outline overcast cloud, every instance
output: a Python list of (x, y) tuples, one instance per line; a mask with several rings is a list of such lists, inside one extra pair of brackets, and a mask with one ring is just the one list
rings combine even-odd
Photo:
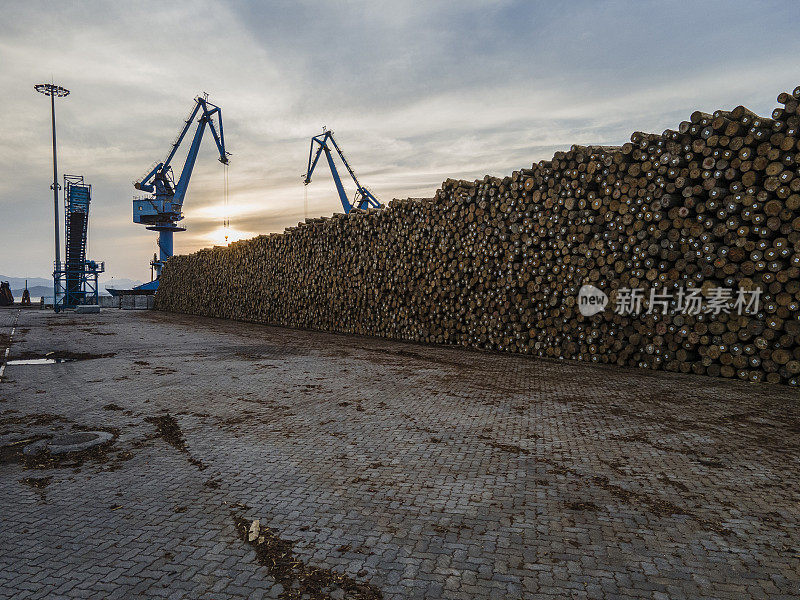
[[(777, 93), (799, 85), (800, 2), (780, 2), (411, 2), (215, 2), (194, 0), (190, 2), (4, 2), (0, 34), (0, 92), (5, 115), (0, 121), (0, 232), (3, 242), (0, 273), (13, 276), (46, 276), (53, 268), (49, 105), (46, 98), (33, 92), (33, 84), (53, 79), (73, 92), (58, 104), (59, 173), (82, 174), (93, 186), (89, 255), (106, 261), (110, 275), (145, 280), (155, 245), (155, 234), (131, 222), (132, 182), (163, 156), (197, 94), (205, 91), (223, 110), (226, 142), (231, 156), (229, 212), (234, 233), (244, 237), (281, 230), (305, 218), (302, 178), (311, 136), (331, 127), (361, 180), (382, 199), (431, 196), (443, 179), (509, 174), (574, 143), (621, 144), (635, 130), (659, 132), (678, 123), (697, 108), (708, 111), (743, 104), (764, 115), (772, 111)], [(175, 236), (176, 252), (185, 253), (220, 242), (223, 173), (211, 138), (204, 140), (184, 206), (186, 232)], [(309, 217), (342, 211), (326, 166), (321, 165), (308, 189)]]

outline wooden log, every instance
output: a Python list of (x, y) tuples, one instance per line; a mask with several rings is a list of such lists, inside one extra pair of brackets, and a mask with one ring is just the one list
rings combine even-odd
[[(577, 145), (502, 178), (487, 176), (475, 181), (445, 180), (432, 199), (394, 199), (387, 208), (306, 220), (280, 234), (272, 234), (169, 259), (156, 299), (158, 309), (320, 330), (605, 363), (797, 386), (800, 380), (800, 87), (777, 98), (782, 107), (765, 119), (742, 106), (708, 113), (697, 111), (675, 128), (656, 134), (635, 131), (623, 146)], [(607, 309), (588, 318), (580, 313), (578, 291), (589, 283), (609, 296)], [(639, 314), (621, 314), (616, 303), (635, 287), (643, 293)], [(738, 314), (733, 303), (739, 291), (758, 294), (759, 309)], [(673, 298), (666, 315), (649, 309), (652, 290)], [(678, 310), (674, 301), (680, 294), (700, 297), (703, 310)], [(719, 289), (733, 295), (723, 311), (707, 311)]]

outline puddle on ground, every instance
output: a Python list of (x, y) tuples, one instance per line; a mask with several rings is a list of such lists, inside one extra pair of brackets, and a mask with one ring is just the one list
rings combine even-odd
[(76, 352), (56, 351), (43, 354), (36, 354), (28, 352), (23, 353), (17, 358), (7, 361), (7, 365), (46, 365), (101, 358), (107, 358), (115, 356), (115, 353), (96, 354), (83, 352)]
[(39, 358), (37, 359), (27, 359), (11, 360), (6, 363), (9, 365), (36, 365), (53, 364), (57, 364), (74, 361), (76, 359), (52, 358)]

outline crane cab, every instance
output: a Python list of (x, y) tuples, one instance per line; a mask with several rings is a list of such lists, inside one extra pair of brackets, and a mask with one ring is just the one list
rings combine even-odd
[(138, 198), (133, 200), (133, 221), (138, 224), (155, 225), (183, 220), (180, 204), (161, 199), (153, 198)]

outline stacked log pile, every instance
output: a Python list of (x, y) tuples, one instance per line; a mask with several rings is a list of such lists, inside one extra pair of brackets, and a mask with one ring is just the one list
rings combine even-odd
[[(574, 147), (502, 179), (488, 176), (476, 181), (446, 180), (433, 199), (394, 200), (387, 208), (309, 220), (285, 231), (169, 259), (156, 299), (158, 309), (279, 325), (528, 354), (795, 385), (800, 381), (800, 88), (780, 95), (771, 119), (759, 116), (742, 106), (709, 114), (700, 112), (661, 135), (637, 132), (622, 147)], [(607, 308), (589, 317), (580, 313), (578, 294), (583, 285), (591, 285), (609, 295)], [(641, 291), (642, 306), (624, 305), (636, 292)]]

